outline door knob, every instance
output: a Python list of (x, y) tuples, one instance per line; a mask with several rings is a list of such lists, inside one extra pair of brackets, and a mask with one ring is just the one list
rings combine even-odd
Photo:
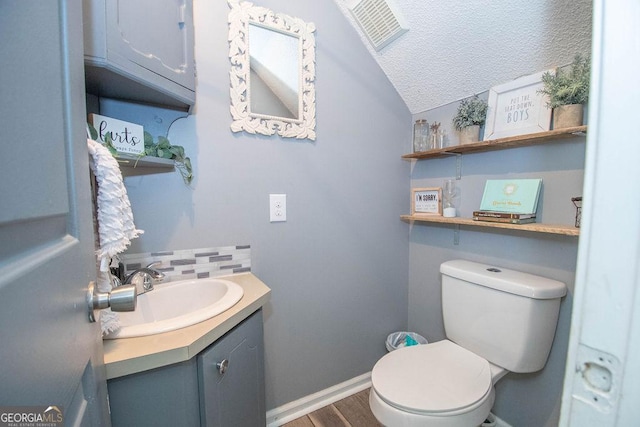
[(114, 288), (111, 292), (102, 292), (98, 291), (95, 282), (91, 281), (88, 287), (87, 294), (87, 301), (88, 315), (90, 322), (96, 322), (94, 310), (102, 309), (110, 307), (112, 311), (117, 312), (134, 311), (136, 307), (137, 297), (136, 287), (133, 285), (125, 285)]

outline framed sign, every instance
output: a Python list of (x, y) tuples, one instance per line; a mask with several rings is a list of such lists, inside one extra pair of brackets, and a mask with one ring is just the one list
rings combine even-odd
[(491, 88), (489, 94), (487, 115), (484, 136), (484, 140), (490, 140), (517, 135), (541, 132), (550, 130), (551, 115), (552, 110), (547, 107), (548, 96), (537, 93), (543, 87), (542, 76), (546, 71), (554, 75), (556, 69), (552, 69), (516, 79), (512, 81)]
[(120, 153), (139, 155), (143, 154), (145, 149), (144, 144), (144, 133), (143, 126), (136, 124), (96, 114), (89, 114), (89, 120), (98, 133), (98, 142), (104, 144), (107, 140), (109, 136), (112, 146)]
[(441, 188), (435, 187), (431, 187), (429, 188), (416, 188), (412, 189), (412, 198), (411, 215), (442, 215), (442, 192)]

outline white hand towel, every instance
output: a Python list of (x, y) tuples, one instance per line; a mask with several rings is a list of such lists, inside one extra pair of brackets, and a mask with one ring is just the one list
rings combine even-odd
[[(112, 257), (122, 252), (129, 246), (131, 240), (144, 232), (135, 228), (131, 207), (118, 163), (105, 146), (88, 138), (87, 143), (90, 156), (90, 167), (96, 178), (97, 184), (97, 211), (99, 242), (97, 257), (99, 262), (98, 289), (103, 292), (109, 292), (112, 288), (109, 271), (110, 262)], [(101, 317), (102, 332), (105, 334), (118, 328), (117, 314), (103, 310)]]

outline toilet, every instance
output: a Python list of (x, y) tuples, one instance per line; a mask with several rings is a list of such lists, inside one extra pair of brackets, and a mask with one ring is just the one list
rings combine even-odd
[(452, 260), (441, 264), (443, 317), (446, 339), (433, 343), (400, 348), (385, 355), (374, 366), (371, 377), (372, 384), (369, 401), (372, 412), (383, 425), (390, 427), (479, 427), (486, 419), (494, 403), (496, 382), (509, 372), (520, 373), (536, 372), (544, 367), (551, 349), (558, 318), (561, 298), (566, 294), (566, 285), (561, 282), (530, 274), (464, 260)]

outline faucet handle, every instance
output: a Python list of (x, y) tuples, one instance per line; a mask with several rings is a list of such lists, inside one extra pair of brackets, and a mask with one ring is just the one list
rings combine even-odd
[(162, 264), (162, 262), (158, 261), (149, 264), (146, 268), (147, 273), (151, 276), (154, 281), (158, 283), (163, 281), (165, 277), (165, 275), (163, 272), (153, 268)]
[(137, 294), (142, 294), (146, 292), (150, 291), (154, 289), (154, 280), (152, 275), (145, 269), (141, 269), (131, 274), (127, 279), (125, 283), (134, 285), (136, 289)]

